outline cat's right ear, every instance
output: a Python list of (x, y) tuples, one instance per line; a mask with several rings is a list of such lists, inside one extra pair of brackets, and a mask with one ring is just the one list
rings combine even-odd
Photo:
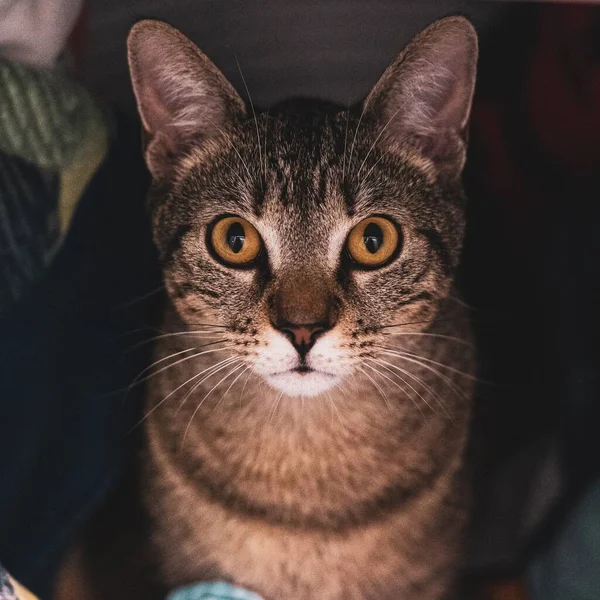
[(460, 176), (466, 158), (467, 131), (475, 84), (478, 49), (477, 35), (469, 21), (463, 17), (447, 17), (432, 24), (415, 37), (388, 68), (377, 83), (365, 101), (364, 110), (377, 122), (377, 142), (388, 149), (411, 147), (422, 156), (440, 177), (453, 178)]
[(144, 130), (144, 149), (146, 162), (154, 180), (161, 181), (169, 178), (176, 158), (187, 148), (201, 144), (208, 139), (227, 131), (231, 124), (243, 117), (245, 113), (244, 103), (231, 85), (217, 68), (195, 45), (176, 29), (160, 21), (144, 20), (134, 25), (129, 34), (127, 42), (130, 73), (139, 112)]

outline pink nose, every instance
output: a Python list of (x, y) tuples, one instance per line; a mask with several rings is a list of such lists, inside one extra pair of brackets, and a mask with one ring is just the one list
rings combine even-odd
[(318, 323), (310, 324), (300, 324), (287, 323), (278, 328), (287, 335), (299, 354), (303, 357), (307, 354), (312, 347), (319, 336), (326, 331), (326, 328), (322, 325)]

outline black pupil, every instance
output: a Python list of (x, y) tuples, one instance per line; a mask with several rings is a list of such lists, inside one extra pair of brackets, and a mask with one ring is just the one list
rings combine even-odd
[(232, 224), (229, 228), (227, 232), (227, 242), (229, 246), (234, 253), (240, 252), (245, 242), (245, 232), (243, 226), (237, 222)]
[(371, 223), (364, 229), (363, 240), (366, 248), (369, 253), (375, 254), (381, 247), (383, 243), (383, 231), (376, 223)]

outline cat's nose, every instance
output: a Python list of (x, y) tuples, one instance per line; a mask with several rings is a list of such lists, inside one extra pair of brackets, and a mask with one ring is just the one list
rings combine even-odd
[(287, 336), (303, 360), (320, 336), (334, 327), (337, 321), (341, 302), (331, 291), (327, 279), (314, 272), (298, 272), (281, 278), (273, 292), (267, 296), (267, 303), (272, 326)]
[(315, 343), (318, 337), (330, 328), (323, 323), (297, 324), (289, 322), (277, 323), (277, 329), (286, 334), (295, 348), (302, 358), (306, 356)]

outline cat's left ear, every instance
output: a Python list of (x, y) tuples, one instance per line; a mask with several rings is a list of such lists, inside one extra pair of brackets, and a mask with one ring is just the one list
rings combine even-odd
[(132, 84), (145, 134), (144, 147), (146, 162), (154, 179), (158, 181), (168, 179), (178, 156), (187, 148), (197, 145), (228, 130), (232, 124), (243, 117), (245, 113), (244, 103), (231, 85), (217, 68), (192, 42), (176, 29), (160, 21), (144, 20), (135, 24), (128, 37), (128, 57)]
[(389, 149), (410, 147), (426, 159), (436, 175), (446, 178), (455, 178), (460, 175), (465, 161), (467, 130), (475, 84), (478, 47), (476, 32), (468, 20), (462, 17), (449, 17), (435, 22), (415, 37), (384, 73), (365, 101), (365, 118), (371, 118), (375, 123), (379, 143), (384, 144)]

